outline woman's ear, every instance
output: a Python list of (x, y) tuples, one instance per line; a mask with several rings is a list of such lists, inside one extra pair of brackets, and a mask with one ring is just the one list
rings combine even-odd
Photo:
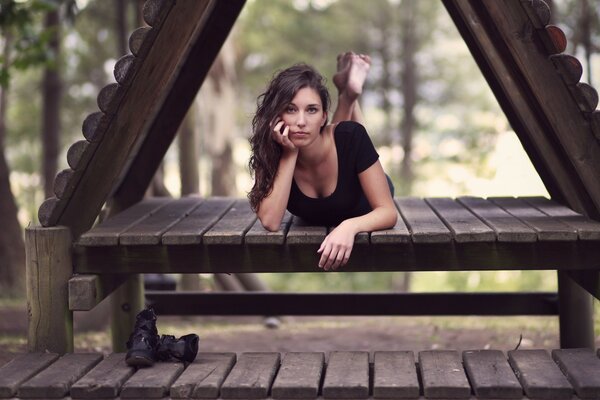
[(327, 124), (328, 118), (328, 114), (329, 113), (325, 112), (323, 114), (323, 119), (322, 123), (321, 128), (324, 128)]

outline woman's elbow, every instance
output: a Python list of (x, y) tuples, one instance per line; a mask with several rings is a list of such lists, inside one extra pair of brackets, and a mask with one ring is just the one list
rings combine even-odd
[(389, 228), (391, 228), (395, 226), (397, 222), (399, 217), (398, 213), (395, 208), (389, 210)]
[(277, 221), (276, 219), (269, 216), (260, 216), (259, 214), (259, 219), (262, 225), (267, 231), (274, 232), (278, 231), (280, 229), (281, 221)]

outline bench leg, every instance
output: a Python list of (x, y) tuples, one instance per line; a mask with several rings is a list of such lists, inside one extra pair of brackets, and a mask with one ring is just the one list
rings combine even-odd
[(115, 290), (111, 296), (111, 328), (112, 346), (113, 352), (122, 352), (126, 351), (126, 343), (135, 324), (136, 315), (144, 308), (144, 292), (142, 275), (131, 275), (119, 288)]
[(560, 348), (594, 348), (593, 300), (592, 296), (572, 279), (568, 275), (566, 271), (558, 271), (559, 314), (560, 336)]
[(26, 272), (28, 319), (28, 352), (43, 352), (48, 351), (62, 354), (73, 351), (73, 314), (68, 305), (68, 281), (72, 275), (72, 240), (70, 230), (65, 227), (30, 227), (25, 230), (26, 250)]

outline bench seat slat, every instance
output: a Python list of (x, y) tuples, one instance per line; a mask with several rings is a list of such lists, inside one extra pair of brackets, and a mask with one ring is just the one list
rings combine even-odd
[(459, 355), (456, 351), (444, 350), (438, 350), (434, 351), (423, 351), (419, 352), (419, 364), (423, 385), (424, 396), (428, 398), (469, 398), (471, 394), (471, 389), (461, 362)]
[(164, 197), (152, 197), (144, 200), (109, 218), (81, 236), (77, 243), (84, 246), (113, 246), (118, 244), (120, 234), (149, 216), (156, 212), (167, 204), (174, 201), (172, 198)]
[(245, 234), (245, 243), (250, 244), (277, 244), (281, 245), (285, 242), (285, 238), (292, 221), (292, 214), (286, 211), (284, 215), (278, 231), (274, 232), (267, 231), (262, 225), (261, 221), (257, 219), (251, 229)]
[(448, 198), (425, 198), (426, 202), (431, 206), (450, 229), (456, 242), (492, 242), (496, 240), (496, 236), (493, 230), (486, 225), (473, 214), (459, 203), (452, 199)]
[(256, 399), (267, 398), (272, 383), (280, 363), (280, 353), (258, 353), (243, 353), (221, 387), (221, 398), (228, 399)]
[(230, 198), (224, 198), (218, 197), (216, 198), (207, 198), (200, 206), (195, 209), (185, 218), (173, 226), (162, 235), (162, 243), (165, 245), (190, 245), (202, 243), (202, 235), (206, 232), (233, 206), (234, 200)]
[(399, 212), (398, 211), (397, 221), (394, 227), (385, 230), (375, 231), (371, 233), (371, 244), (391, 244), (410, 243), (411, 239), (407, 226)]
[(203, 199), (195, 197), (186, 197), (170, 203), (159, 209), (154, 213), (128, 229), (119, 235), (119, 243), (122, 245), (155, 245), (160, 244), (162, 234), (178, 222), (184, 218), (198, 206), (200, 205)]
[(120, 395), (120, 399), (131, 398), (161, 398), (167, 396), (171, 385), (184, 370), (183, 364), (179, 362), (157, 362), (150, 368), (139, 368), (136, 372), (123, 386)]
[(193, 363), (189, 365), (179, 378), (174, 382), (170, 389), (170, 397), (174, 399), (195, 398), (218, 398), (221, 385), (232, 368), (235, 363), (236, 357), (236, 353), (199, 353)]
[(125, 353), (113, 353), (108, 356), (82, 378), (74, 384), (71, 388), (70, 394), (73, 399), (105, 399), (117, 397), (122, 386), (136, 370), (125, 363)]
[(509, 362), (520, 382), (527, 396), (531, 398), (542, 399), (570, 399), (573, 393), (573, 389), (566, 378), (552, 359), (546, 350), (515, 350), (508, 352)]
[(373, 397), (380, 399), (415, 398), (419, 398), (419, 384), (417, 375), (414, 355), (412, 351), (379, 351), (374, 353)]
[(538, 235), (538, 240), (543, 241), (576, 241), (578, 236), (576, 230), (563, 223), (557, 219), (548, 216), (530, 205), (521, 198), (503, 197), (495, 197), (490, 200), (524, 222), (535, 230)]
[(275, 399), (313, 399), (318, 397), (319, 393), (319, 388), (323, 371), (324, 361), (325, 357), (323, 353), (286, 353), (283, 359), (275, 380), (272, 387), (271, 397)]
[(348, 398), (355, 399), (363, 399), (369, 397), (369, 353), (360, 351), (358, 352), (340, 351), (330, 353), (322, 390), (323, 398), (330, 399)]
[(243, 243), (243, 238), (245, 234), (252, 226), (256, 220), (256, 216), (246, 199), (238, 199), (222, 218), (205, 233), (203, 237), (203, 243), (208, 245), (223, 244), (232, 245), (236, 244), (239, 245)]
[(463, 352), (463, 362), (475, 395), (479, 398), (496, 399), (521, 399), (523, 396), (523, 390), (518, 380), (510, 367), (506, 358), (502, 352), (498, 350), (479, 350), (477, 351), (467, 351)]
[(414, 243), (446, 243), (451, 241), (452, 237), (451, 233), (445, 225), (423, 199), (415, 198), (399, 198), (395, 200), (401, 213), (409, 229)]
[(481, 198), (473, 197), (461, 197), (456, 199), (482, 220), (495, 231), (499, 242), (533, 242), (537, 241), (537, 235), (535, 231), (524, 223), (492, 202)]
[(303, 220), (297, 216), (293, 216), (291, 224), (286, 238), (286, 242), (291, 245), (300, 244), (315, 244), (320, 245), (327, 235), (327, 228), (323, 226), (312, 226), (308, 224)]
[(600, 223), (590, 219), (572, 210), (549, 199), (542, 197), (524, 197), (525, 201), (551, 217), (556, 218), (568, 225), (577, 230), (579, 239), (582, 240), (600, 240)]
[(552, 351), (552, 356), (575, 390), (577, 396), (583, 399), (588, 398), (600, 398), (600, 360), (592, 349), (560, 349)]
[(0, 368), (0, 398), (8, 398), (14, 396), (20, 384), (31, 378), (47, 367), (58, 359), (59, 355), (55, 353), (26, 353), (18, 356)]
[(18, 390), (18, 397), (31, 398), (61, 398), (67, 395), (72, 385), (102, 360), (103, 356), (101, 354), (89, 353), (70, 353), (65, 355), (52, 364), (37, 375), (21, 385)]

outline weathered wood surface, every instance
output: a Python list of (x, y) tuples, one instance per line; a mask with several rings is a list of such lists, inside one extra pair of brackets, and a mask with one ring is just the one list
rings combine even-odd
[(86, 311), (90, 310), (98, 304), (122, 284), (124, 283), (128, 276), (124, 274), (104, 274), (100, 275), (76, 275), (69, 279), (68, 284), (68, 289), (69, 309), (73, 311)]
[(485, 224), (466, 208), (452, 199), (446, 198), (428, 198), (426, 201), (452, 232), (454, 240), (459, 243), (466, 242), (491, 242), (496, 240), (496, 236), (493, 230)]
[[(220, 399), (243, 398), (302, 399), (345, 398), (398, 399), (402, 398), (555, 399), (586, 398), (600, 398), (600, 359), (591, 349), (552, 350), (554, 361), (547, 350), (517, 350), (508, 352), (508, 363), (506, 354), (497, 350), (471, 350), (462, 353), (462, 361), (458, 352), (446, 350), (420, 351), (417, 366), (412, 351), (378, 351), (371, 353), (364, 351), (335, 351), (328, 354), (318, 353), (243, 353), (237, 361), (234, 353), (199, 353), (195, 361), (189, 365), (173, 362), (158, 362), (149, 368), (134, 369), (125, 365), (123, 352), (111, 354), (104, 358), (101, 354), (83, 353), (71, 353), (57, 359), (57, 355), (38, 353), (19, 355), (12, 361), (0, 368), (0, 398), (116, 399), (121, 398), (207, 398)], [(421, 375), (417, 379), (417, 368)], [(370, 354), (373, 363), (369, 364)]]
[(427, 204), (424, 200), (416, 198), (401, 198), (395, 200), (411, 232), (413, 243), (439, 243), (450, 242), (452, 238), (452, 234), (431, 208)]
[(256, 215), (251, 209), (247, 200), (242, 199), (236, 200), (234, 204), (221, 219), (206, 232), (203, 237), (204, 244), (242, 244), (244, 236), (254, 223), (256, 219)]

